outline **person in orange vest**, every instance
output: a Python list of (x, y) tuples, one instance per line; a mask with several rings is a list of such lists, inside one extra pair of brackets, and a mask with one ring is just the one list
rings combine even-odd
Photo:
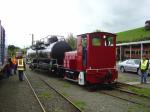
[(16, 74), (17, 65), (17, 61), (15, 56), (12, 61), (14, 66), (14, 74)]
[(17, 63), (17, 69), (20, 82), (21, 81), (23, 81), (23, 78), (24, 72), (26, 69), (25, 63), (22, 56), (20, 56), (22, 55), (18, 56)]
[(140, 63), (139, 68), (141, 72), (141, 84), (144, 83), (146, 84), (147, 82), (147, 78), (149, 65), (149, 61), (145, 54), (144, 54), (142, 58)]

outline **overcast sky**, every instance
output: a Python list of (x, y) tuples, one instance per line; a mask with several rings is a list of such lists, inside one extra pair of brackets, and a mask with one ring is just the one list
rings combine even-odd
[(6, 31), (7, 44), (13, 44), (20, 47), (26, 47), (31, 45), (31, 34), (33, 33), (36, 40), (53, 34), (62, 35), (66, 36), (70, 33), (76, 35), (89, 32), (93, 32), (97, 29), (114, 33), (131, 29), (144, 26), (146, 20), (150, 20), (150, 0), (0, 0), (0, 19)]

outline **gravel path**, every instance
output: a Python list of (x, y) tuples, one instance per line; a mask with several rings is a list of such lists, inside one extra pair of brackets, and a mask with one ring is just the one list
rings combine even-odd
[(0, 112), (42, 112), (42, 111), (38, 103), (33, 95), (32, 91), (31, 90), (25, 81), (21, 82), (18, 80), (18, 76), (16, 75), (13, 76), (8, 79), (4, 79), (0, 81)]
[[(39, 72), (33, 71), (35, 72), (29, 71), (28, 72), (29, 74), (34, 76), (38, 75), (44, 78), (51, 84), (56, 88), (59, 90), (67, 97), (82, 109), (83, 111), (88, 112), (149, 112), (150, 110), (141, 106), (130, 103), (126, 101), (121, 100), (110, 96), (109, 95), (101, 94), (97, 92), (90, 92), (83, 87), (77, 85), (77, 84), (57, 78), (52, 76), (48, 73), (41, 72), (37, 71)], [(48, 75), (45, 75), (46, 74)]]

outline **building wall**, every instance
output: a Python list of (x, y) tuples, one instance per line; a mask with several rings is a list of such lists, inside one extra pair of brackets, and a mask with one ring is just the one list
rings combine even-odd
[(147, 58), (149, 58), (150, 60), (150, 41), (145, 41), (145, 43), (143, 43), (144, 41), (140, 42), (139, 42), (132, 44), (132, 42), (125, 45), (121, 45), (117, 46), (116, 53), (117, 51), (117, 56), (116, 54), (118, 62), (119, 60), (121, 61), (132, 58), (140, 59), (141, 58), (143, 54), (147, 56)]

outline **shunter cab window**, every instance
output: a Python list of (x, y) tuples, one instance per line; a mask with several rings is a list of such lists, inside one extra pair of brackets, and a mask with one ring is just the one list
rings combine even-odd
[(86, 48), (87, 42), (86, 38), (83, 38), (82, 41), (82, 45), (84, 48), (85, 46)]
[(104, 35), (103, 37), (104, 41), (104, 45), (107, 46), (113, 46), (113, 37), (111, 37)]
[(95, 46), (101, 46), (101, 39), (97, 37), (93, 37), (95, 38), (92, 38), (92, 45)]

